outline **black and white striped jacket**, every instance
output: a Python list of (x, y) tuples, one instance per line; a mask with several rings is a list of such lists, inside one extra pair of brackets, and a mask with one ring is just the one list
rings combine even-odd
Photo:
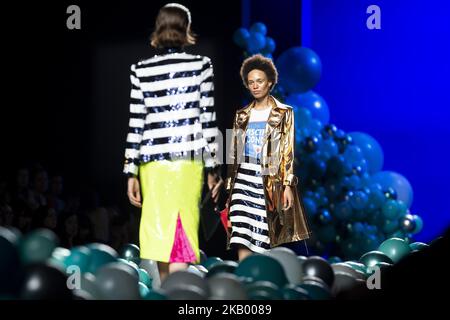
[(203, 160), (205, 167), (213, 167), (218, 165), (216, 153), (218, 149), (216, 116), (213, 93), (214, 88), (213, 79), (213, 68), (210, 58), (203, 56), (188, 54), (179, 50), (168, 50), (163, 54), (154, 56), (131, 66), (131, 95), (129, 129), (126, 142), (124, 173), (128, 175), (137, 175), (140, 164), (152, 161), (184, 159), (196, 159)]

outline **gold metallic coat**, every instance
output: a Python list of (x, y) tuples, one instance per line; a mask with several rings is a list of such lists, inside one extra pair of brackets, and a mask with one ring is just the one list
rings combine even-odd
[[(263, 180), (270, 245), (274, 247), (284, 243), (308, 239), (311, 234), (303, 204), (297, 190), (298, 178), (293, 174), (294, 164), (294, 113), (292, 107), (283, 104), (270, 95), (271, 111), (265, 129), (261, 154), (261, 169)], [(245, 141), (245, 136), (251, 109), (255, 106), (255, 101), (237, 111), (234, 121), (228, 157), (228, 175), (226, 187), (229, 192), (228, 204), (230, 202), (239, 165), (243, 160)], [(289, 210), (283, 211), (283, 194), (285, 186), (291, 186), (294, 198), (293, 206)]]

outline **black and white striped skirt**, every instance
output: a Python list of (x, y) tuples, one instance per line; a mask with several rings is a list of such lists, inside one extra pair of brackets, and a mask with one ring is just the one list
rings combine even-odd
[(242, 163), (238, 171), (235, 181), (230, 204), (230, 219), (232, 227), (232, 231), (230, 241), (230, 245), (242, 245), (255, 252), (261, 253), (270, 248), (269, 242), (268, 227), (266, 216), (265, 201), (264, 190), (260, 164), (252, 163)]

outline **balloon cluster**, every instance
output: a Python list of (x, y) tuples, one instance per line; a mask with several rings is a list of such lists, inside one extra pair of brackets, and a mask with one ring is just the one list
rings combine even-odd
[(156, 262), (149, 260), (141, 260), (139, 247), (133, 244), (127, 244), (118, 252), (104, 244), (96, 243), (75, 247), (70, 250), (56, 246), (59, 240), (50, 230), (41, 229), (24, 236), (15, 230), (0, 227), (0, 299), (14, 299), (37, 300), (47, 299), (80, 300), (196, 300), (204, 299), (221, 300), (318, 300), (331, 299), (344, 292), (358, 286), (366, 287), (366, 280), (374, 271), (376, 267), (382, 272), (410, 254), (428, 247), (425, 243), (407, 243), (404, 239), (392, 238), (385, 241), (376, 249), (365, 253), (356, 261), (343, 261), (334, 255), (327, 260), (319, 256), (298, 256), (290, 248), (278, 247), (267, 251), (263, 254), (253, 254), (239, 263), (215, 257), (208, 257), (200, 249), (200, 260), (198, 264), (190, 264), (187, 270), (172, 273), (160, 283)]
[(273, 38), (267, 36), (267, 29), (266, 25), (260, 22), (257, 22), (252, 25), (249, 30), (246, 28), (240, 28), (235, 31), (233, 35), (233, 40), (235, 44), (242, 48), (245, 52), (245, 56), (260, 53), (267, 57), (272, 58), (272, 54), (275, 50), (276, 44)]
[[(389, 171), (382, 171), (384, 159), (383, 150), (377, 141), (368, 134), (361, 132), (346, 132), (329, 122), (330, 114), (326, 101), (312, 89), (320, 80), (322, 69), (321, 59), (312, 49), (304, 47), (293, 47), (280, 54), (275, 63), (279, 73), (279, 81), (272, 94), (283, 102), (293, 107), (295, 116), (296, 168), (300, 180), (301, 191), (306, 210), (310, 218), (313, 231), (312, 241), (316, 254), (327, 256), (338, 255), (351, 259), (357, 258), (363, 253), (374, 249), (384, 240), (391, 237), (397, 237), (409, 240), (423, 228), (423, 222), (419, 215), (411, 214), (410, 209), (413, 198), (412, 187), (406, 178), (397, 172)], [(239, 28), (235, 34), (235, 41), (241, 38), (237, 36), (244, 33)]]

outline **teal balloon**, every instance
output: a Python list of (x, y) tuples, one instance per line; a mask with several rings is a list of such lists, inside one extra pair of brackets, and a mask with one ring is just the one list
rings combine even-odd
[(250, 35), (249, 31), (245, 28), (240, 28), (236, 30), (233, 35), (233, 40), (235, 44), (242, 48), (245, 48)]
[(206, 260), (202, 265), (209, 270), (214, 264), (219, 263), (224, 261), (221, 258), (217, 257), (210, 257), (206, 259)]
[(356, 191), (352, 193), (350, 197), (350, 203), (353, 208), (358, 210), (362, 209), (366, 206), (368, 202), (368, 198), (367, 194), (362, 191)]
[(359, 147), (368, 163), (368, 171), (372, 174), (377, 172), (381, 170), (383, 166), (384, 158), (383, 150), (378, 142), (374, 138), (367, 134), (362, 132), (351, 132), (349, 134), (353, 141), (355, 145)]
[(94, 243), (87, 246), (91, 251), (89, 265), (87, 271), (93, 274), (95, 274), (99, 268), (107, 264), (112, 262), (116, 262), (118, 258), (118, 254), (114, 249), (107, 245), (99, 243)]
[(331, 225), (327, 225), (320, 227), (320, 229), (318, 231), (318, 237), (320, 241), (324, 243), (328, 243), (332, 242), (335, 238), (337, 234), (337, 232), (335, 226), (330, 224)]
[(328, 106), (325, 100), (318, 94), (312, 90), (302, 93), (294, 93), (287, 96), (285, 100), (285, 103), (292, 106), (301, 107), (308, 109), (311, 113), (313, 119), (319, 120), (322, 125), (328, 124), (329, 122), (330, 114)]
[(151, 287), (152, 285), (152, 279), (148, 273), (145, 269), (139, 268), (139, 281), (144, 284), (148, 287)]
[(420, 232), (423, 228), (423, 221), (421, 217), (417, 215), (413, 215), (413, 220), (415, 224), (415, 227), (413, 231), (412, 230), (412, 234), (416, 234)]
[(371, 179), (372, 183), (377, 183), (385, 190), (389, 188), (394, 189), (397, 194), (397, 200), (401, 200), (409, 209), (411, 205), (413, 200), (413, 193), (412, 186), (406, 178), (400, 174), (392, 171), (381, 171), (373, 175)]
[(370, 251), (361, 256), (360, 260), (359, 261), (365, 265), (367, 267), (372, 267), (381, 262), (385, 262), (387, 263), (394, 264), (393, 263), (392, 259), (383, 252), (379, 251)]
[(144, 283), (140, 282), (137, 284), (139, 285), (139, 289), (140, 295), (142, 299), (146, 299), (145, 298), (150, 292), (150, 290)]
[(405, 242), (405, 240), (398, 238), (390, 238), (381, 243), (378, 249), (380, 251), (384, 253), (395, 263), (396, 263), (406, 256), (411, 252), (411, 248), (409, 247), (408, 243)]
[(395, 200), (387, 200), (383, 205), (381, 209), (382, 209), (382, 212), (386, 219), (394, 220), (399, 218), (400, 214), (400, 208), (397, 201)]
[(339, 202), (335, 207), (334, 211), (334, 215), (339, 219), (344, 221), (349, 219), (352, 215), (352, 208), (349, 202)]
[(322, 67), (321, 61), (318, 55), (311, 49), (304, 47), (292, 47), (282, 53), (276, 61), (277, 68), (280, 75), (279, 80), (279, 84), (289, 93), (302, 93), (310, 90), (317, 84), (321, 77)]
[(425, 243), (421, 242), (414, 242), (410, 244), (409, 245), (409, 246), (412, 251), (416, 250), (419, 251), (428, 247), (429, 247), (429, 245)]
[(69, 249), (64, 248), (60, 247), (58, 247), (54, 249), (50, 258), (49, 257), (49, 262), (55, 264), (61, 268), (65, 269), (66, 268), (65, 264), (65, 260), (69, 257), (71, 253)]
[(382, 227), (382, 231), (385, 233), (389, 234), (393, 232), (399, 228), (399, 224), (398, 220), (394, 219), (395, 220), (384, 220), (384, 223)]
[(167, 295), (162, 292), (163, 291), (157, 290), (150, 290), (150, 291), (144, 298), (144, 300), (168, 300), (168, 299)]
[(250, 28), (250, 32), (259, 33), (263, 35), (264, 36), (266, 36), (267, 32), (267, 28), (265, 24), (261, 22), (255, 22)]
[(88, 247), (84, 246), (79, 246), (72, 248), (70, 251), (70, 255), (66, 258), (64, 262), (66, 267), (73, 266), (77, 266), (79, 267), (81, 272), (83, 273), (88, 272), (89, 268), (91, 251)]
[(227, 261), (221, 261), (216, 263), (212, 266), (209, 269), (208, 274), (207, 272), (207, 277), (211, 277), (220, 273), (234, 273), (234, 272), (238, 266), (238, 263), (234, 261), (230, 261), (226, 260)]
[(352, 261), (346, 261), (345, 263), (350, 266), (354, 269), (363, 273), (367, 272), (366, 271), (366, 266), (362, 263), (360, 263)]
[(339, 257), (335, 256), (331, 256), (327, 259), (330, 264), (342, 262), (342, 259)]
[(128, 243), (130, 244), (126, 244), (121, 248), (120, 255), (122, 258), (128, 261), (131, 261), (139, 265), (140, 263), (140, 250), (138, 246), (134, 244)]
[(271, 257), (265, 255), (257, 254), (253, 254), (244, 259), (238, 266), (235, 271), (235, 275), (245, 280), (254, 281), (268, 281), (278, 286), (278, 287), (282, 287), (288, 283), (288, 280), (285, 274), (285, 272), (281, 264), (275, 259)]
[(49, 258), (50, 258), (59, 241), (56, 235), (51, 230), (47, 229), (38, 229), (24, 236), (21, 240), (19, 246), (19, 250), (21, 259), (24, 264), (28, 264), (40, 262), (43, 262)]

